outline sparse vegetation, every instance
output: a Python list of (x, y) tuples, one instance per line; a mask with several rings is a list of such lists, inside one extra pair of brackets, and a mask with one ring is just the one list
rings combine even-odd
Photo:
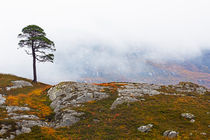
[[(110, 95), (108, 98), (97, 101), (90, 101), (83, 104), (83, 106), (71, 108), (78, 112), (84, 112), (84, 115), (80, 116), (81, 120), (72, 126), (59, 128), (56, 129), (45, 127), (34, 126), (31, 133), (27, 133), (19, 135), (14, 139), (19, 140), (27, 139), (34, 140), (44, 140), (87, 139), (143, 139), (147, 140), (156, 139), (161, 139), (165, 140), (169, 139), (163, 136), (163, 132), (168, 129), (172, 129), (180, 133), (176, 139), (185, 139), (200, 140), (209, 138), (208, 130), (209, 130), (208, 126), (210, 123), (210, 118), (208, 112), (210, 112), (209, 104), (210, 94), (208, 91), (205, 95), (199, 95), (195, 93), (181, 93), (175, 92), (178, 94), (184, 94), (185, 96), (158, 95), (152, 96), (144, 96), (145, 101), (140, 101), (132, 103), (127, 103), (117, 106), (117, 108), (113, 110), (110, 109), (111, 105), (118, 96), (117, 88), (126, 85), (126, 83), (106, 83), (102, 84), (96, 84), (105, 87), (101, 92), (104, 92)], [(51, 103), (46, 93), (50, 86), (41, 83), (37, 83), (32, 87), (26, 87), (5, 92), (8, 95), (6, 105), (14, 105), (21, 106), (26, 105), (32, 109), (28, 114), (34, 114), (38, 116), (42, 119), (50, 121), (54, 119), (54, 114), (49, 105)], [(10, 75), (0, 75), (0, 85), (3, 91), (6, 86), (10, 85), (10, 81), (23, 79), (21, 78)], [(4, 109), (0, 109), (1, 114), (0, 117), (0, 124), (12, 124), (15, 122), (11, 120), (4, 120), (7, 116), (7, 115)], [(136, 128), (149, 123), (154, 125), (150, 132), (146, 133), (139, 132)], [(195, 115), (195, 122), (193, 123), (179, 115), (184, 112), (189, 112)], [(170, 86), (162, 86), (160, 91), (171, 93), (176, 91)], [(202, 131), (208, 134), (206, 135), (201, 135)], [(24, 80), (30, 81), (31, 80), (25, 79)]]

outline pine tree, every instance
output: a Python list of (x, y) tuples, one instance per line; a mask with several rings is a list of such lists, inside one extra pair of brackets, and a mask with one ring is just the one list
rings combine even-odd
[(37, 82), (36, 64), (36, 61), (43, 62), (53, 62), (54, 58), (54, 54), (51, 53), (56, 50), (55, 47), (54, 42), (47, 38), (46, 35), (46, 34), (42, 28), (36, 25), (28, 25), (28, 26), (22, 29), (22, 33), (17, 36), (20, 38), (22, 38), (22, 40), (20, 40), (18, 44), (20, 47), (21, 48), (25, 48), (25, 52), (33, 57), (33, 77), (34, 75), (33, 82)]

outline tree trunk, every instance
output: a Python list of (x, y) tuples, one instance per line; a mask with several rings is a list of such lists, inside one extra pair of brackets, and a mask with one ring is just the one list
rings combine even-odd
[(36, 68), (36, 58), (35, 51), (33, 45), (33, 41), (32, 44), (32, 49), (33, 63), (33, 75), (34, 77), (32, 82), (37, 83), (37, 79)]

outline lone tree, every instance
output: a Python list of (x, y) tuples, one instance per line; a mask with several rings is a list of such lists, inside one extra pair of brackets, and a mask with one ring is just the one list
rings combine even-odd
[(20, 47), (21, 48), (25, 48), (25, 52), (29, 55), (32, 55), (33, 59), (33, 73), (34, 79), (33, 77), (33, 82), (37, 83), (36, 65), (36, 60), (39, 62), (52, 62), (53, 64), (54, 57), (55, 56), (51, 53), (56, 50), (55, 47), (54, 42), (47, 38), (46, 35), (46, 34), (42, 28), (36, 25), (28, 25), (28, 26), (22, 29), (22, 33), (17, 36), (20, 38), (22, 38), (22, 40), (20, 40), (18, 44)]

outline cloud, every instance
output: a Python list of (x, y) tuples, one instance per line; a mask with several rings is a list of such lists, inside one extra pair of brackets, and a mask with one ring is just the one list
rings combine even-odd
[(194, 0), (175, 0), (177, 1), (162, 0), (158, 1), (154, 0), (143, 1), (135, 0), (76, 0), (56, 0), (52, 1), (48, 0), (43, 1), (39, 0), (35, 2), (31, 0), (23, 0), (15, 1), (9, 0), (0, 3), (1, 31), (0, 72), (5, 73), (11, 73), (30, 78), (32, 73), (31, 66), (31, 58), (25, 54), (23, 50), (17, 50), (17, 35), (25, 25), (36, 24), (44, 28), (47, 34), (56, 44), (57, 51), (55, 54), (56, 59), (54, 64), (38, 64), (39, 79), (44, 82), (53, 83), (63, 80), (76, 80), (89, 70), (100, 69), (116, 69), (118, 73), (128, 73), (132, 71), (130, 61), (127, 60), (128, 56), (137, 52), (142, 55), (136, 61), (132, 60), (138, 70), (144, 69), (144, 64), (140, 62), (146, 59), (158, 61), (178, 60), (182, 61), (200, 55), (203, 49), (210, 49), (210, 19), (209, 15), (210, 11), (210, 0), (204, 0), (200, 1)]

